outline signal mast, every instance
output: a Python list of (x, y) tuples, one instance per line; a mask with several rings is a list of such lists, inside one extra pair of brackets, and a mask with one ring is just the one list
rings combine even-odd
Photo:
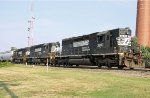
[(33, 40), (34, 26), (35, 18), (33, 12), (34, 8), (33, 10), (34, 4), (33, 0), (30, 7), (30, 19), (28, 21), (29, 25), (28, 30), (29, 34), (28, 32), (28, 38), (27, 36), (28, 40), (28, 47), (32, 46), (34, 43), (33, 44)]

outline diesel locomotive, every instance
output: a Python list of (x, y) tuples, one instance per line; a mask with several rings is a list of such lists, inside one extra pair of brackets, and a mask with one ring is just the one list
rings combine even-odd
[(142, 58), (142, 54), (140, 50), (140, 47), (138, 52), (133, 51), (131, 43), (132, 43), (131, 38), (131, 29), (129, 28), (118, 28), (116, 29), (99, 32), (97, 32), (81, 36), (68, 38), (62, 40), (62, 49), (60, 49), (60, 42), (42, 44), (16, 50), (14, 53), (13, 60), (16, 63), (25, 63), (25, 62), (29, 64), (41, 64), (41, 63), (46, 64), (57, 65), (70, 66), (77, 65), (75, 66), (84, 65), (88, 65), (97, 66), (99, 67), (106, 66), (109, 68), (113, 67), (117, 67), (121, 69), (125, 67), (133, 68), (138, 67), (144, 67), (144, 62)]
[(29, 47), (19, 49), (15, 51), (14, 50), (13, 61), (14, 63), (35, 64), (53, 64), (55, 57), (55, 56), (59, 54), (58, 50), (60, 46), (60, 43), (59, 42), (56, 42), (52, 43), (47, 43), (36, 45)]
[(75, 37), (63, 39), (62, 42), (62, 50), (61, 57), (56, 57), (56, 60), (58, 60), (58, 64), (60, 63), (65, 66), (70, 66), (75, 65), (79, 66), (80, 65), (95, 65), (99, 67), (104, 66), (106, 66), (110, 68), (113, 67), (117, 67), (121, 69), (124, 67), (134, 68), (135, 67), (142, 67), (144, 66), (144, 62), (142, 60), (142, 55), (140, 51), (138, 53), (134, 53), (132, 50), (131, 41), (131, 32), (130, 28), (118, 28), (116, 29), (99, 32), (96, 32), (91, 34)]
[(22, 48), (15, 50), (17, 51), (14, 51), (12, 62), (17, 63), (26, 63), (27, 61), (28, 56), (29, 58), (30, 51), (30, 47), (24, 47), (26, 48)]

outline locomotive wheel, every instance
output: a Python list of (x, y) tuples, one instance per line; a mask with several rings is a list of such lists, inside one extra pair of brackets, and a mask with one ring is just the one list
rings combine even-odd
[(135, 68), (131, 67), (130, 70), (133, 70)]
[(66, 67), (66, 64), (64, 62), (63, 67)]
[(69, 64), (69, 66), (74, 66), (71, 64)]
[(65, 68), (69, 66), (68, 65), (66, 62), (63, 64), (63, 68), (64, 66)]
[(97, 67), (101, 69), (102, 66), (98, 65), (100, 66)]
[(102, 64), (98, 64), (98, 68), (101, 68), (102, 66)]
[(108, 67), (107, 65), (108, 69), (111, 69), (112, 66), (108, 65)]
[(108, 68), (108, 69), (112, 69), (110, 68), (112, 67), (109, 62), (107, 62), (106, 65)]
[(118, 69), (123, 69), (125, 67), (123, 66), (118, 66)]

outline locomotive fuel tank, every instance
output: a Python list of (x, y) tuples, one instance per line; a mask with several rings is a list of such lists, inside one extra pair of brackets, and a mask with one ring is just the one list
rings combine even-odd
[(74, 65), (79, 65), (77, 64), (84, 65), (91, 65), (92, 64), (89, 58), (87, 58), (82, 55), (75, 55), (73, 56), (69, 56), (68, 63)]

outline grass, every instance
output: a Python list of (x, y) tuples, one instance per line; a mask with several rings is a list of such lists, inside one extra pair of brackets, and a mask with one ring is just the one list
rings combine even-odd
[(122, 74), (112, 71), (96, 71), (95, 73), (94, 68), (92, 71), (79, 69), (67, 68), (62, 68), (50, 67), (47, 73), (46, 67), (38, 66), (34, 67), (22, 65), (12, 65), (14, 66), (5, 67), (1, 67), (0, 70), (0, 98), (150, 98), (150, 78), (138, 77)]
[(0, 68), (3, 67), (9, 67), (15, 65), (9, 62), (0, 62)]

